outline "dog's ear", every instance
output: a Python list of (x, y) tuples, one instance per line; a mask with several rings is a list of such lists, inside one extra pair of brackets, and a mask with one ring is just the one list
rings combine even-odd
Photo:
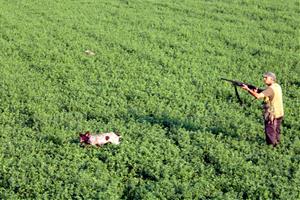
[(90, 134), (90, 132), (88, 130), (85, 134), (85, 136), (89, 136)]
[(85, 136), (85, 134), (81, 133), (79, 133), (80, 138), (81, 137)]

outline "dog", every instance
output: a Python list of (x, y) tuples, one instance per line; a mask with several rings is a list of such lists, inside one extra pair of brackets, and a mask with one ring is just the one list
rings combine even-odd
[(116, 144), (116, 145), (120, 144), (120, 140), (121, 136), (117, 133), (113, 132), (97, 134), (91, 134), (88, 130), (87, 132), (79, 134), (80, 138), (80, 144), (85, 144), (95, 146), (103, 146), (104, 144), (109, 143)]

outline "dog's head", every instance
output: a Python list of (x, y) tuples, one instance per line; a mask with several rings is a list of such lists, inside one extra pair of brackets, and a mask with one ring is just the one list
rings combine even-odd
[(80, 135), (80, 143), (84, 143), (88, 144), (88, 142), (90, 138), (91, 135), (89, 131), (85, 132), (87, 133), (82, 133), (78, 134)]
[(115, 144), (119, 144), (122, 137), (121, 135), (120, 137), (120, 133), (116, 132), (109, 132), (111, 133), (107, 133), (109, 137), (107, 140), (111, 141), (109, 142)]

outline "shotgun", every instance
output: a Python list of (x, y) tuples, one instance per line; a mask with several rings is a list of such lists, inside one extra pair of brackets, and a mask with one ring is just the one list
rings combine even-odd
[(250, 84), (244, 83), (239, 81), (231, 80), (225, 78), (221, 78), (221, 80), (227, 81), (232, 83), (232, 84), (235, 88), (235, 92), (237, 97), (240, 104), (242, 105), (243, 103), (238, 93), (237, 86), (239, 87), (243, 87), (243, 85), (247, 85), (250, 90), (257, 90), (258, 94), (259, 93), (263, 91), (263, 89), (257, 87)]

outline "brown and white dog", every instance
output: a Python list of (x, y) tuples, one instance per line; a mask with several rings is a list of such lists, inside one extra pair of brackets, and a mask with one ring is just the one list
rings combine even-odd
[(107, 143), (110, 143), (118, 145), (120, 142), (120, 138), (122, 137), (118, 134), (113, 132), (97, 134), (93, 135), (88, 131), (85, 133), (80, 133), (80, 143), (82, 144), (86, 144), (96, 146), (101, 146)]

